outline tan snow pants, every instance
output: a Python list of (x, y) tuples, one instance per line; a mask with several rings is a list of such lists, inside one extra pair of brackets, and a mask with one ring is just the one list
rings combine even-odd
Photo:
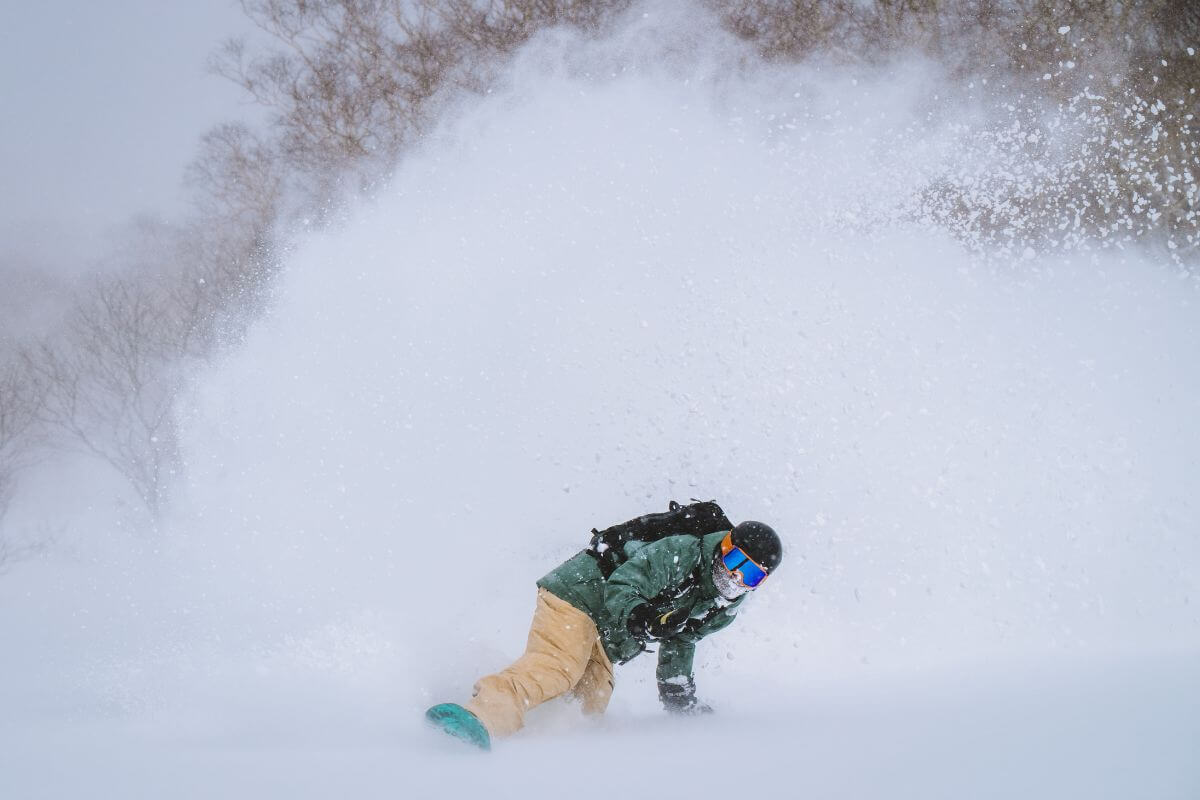
[(527, 710), (570, 690), (581, 701), (584, 713), (601, 715), (606, 709), (613, 690), (613, 667), (602, 647), (596, 626), (588, 615), (547, 590), (539, 588), (535, 610), (525, 652), (518, 660), (501, 672), (481, 678), (475, 685), (475, 695), (465, 707), (478, 717), (493, 737), (505, 736), (521, 729)]

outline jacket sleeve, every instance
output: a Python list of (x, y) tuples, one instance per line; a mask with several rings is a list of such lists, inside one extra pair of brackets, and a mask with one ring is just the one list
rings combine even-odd
[(696, 703), (696, 689), (693, 666), (696, 643), (702, 638), (726, 627), (731, 624), (736, 614), (736, 605), (720, 614), (697, 630), (687, 631), (659, 645), (656, 677), (660, 700), (667, 709), (686, 708)]
[(630, 615), (634, 608), (661, 595), (670, 588), (679, 586), (686, 580), (699, 561), (700, 555), (699, 539), (689, 536), (672, 536), (651, 543), (639, 549), (607, 579), (605, 587), (604, 611), (606, 624), (614, 630), (626, 631)]
[(658, 650), (658, 659), (656, 673), (660, 696), (664, 696), (664, 686), (691, 686), (694, 694), (693, 667), (695, 643), (684, 637), (677, 637), (660, 643)]

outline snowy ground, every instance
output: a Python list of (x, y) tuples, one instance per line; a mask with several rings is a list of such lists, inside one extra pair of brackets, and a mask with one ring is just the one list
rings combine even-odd
[[(599, 724), (585, 722), (574, 707), (559, 701), (531, 715), (529, 728), (484, 756), (415, 723), (420, 709), (409, 705), (333, 704), (330, 697), (303, 698), (277, 707), (250, 699), (233, 712), (124, 718), (64, 718), (40, 713), (35, 724), (9, 714), (0, 727), (6, 797), (474, 797), (672, 797), (750, 791), (793, 797), (904, 798), (1195, 798), (1200, 787), (1200, 695), (1195, 657), (1005, 670), (1004, 676), (951, 672), (934, 681), (845, 681), (790, 695), (719, 686), (720, 713), (707, 718), (675, 720), (627, 697)], [(649, 699), (650, 685), (620, 687)]]
[[(646, 52), (637, 32), (594, 53), (571, 42), (542, 42), (515, 71), (506, 90), (459, 114), (335, 231), (301, 239), (268, 314), (224, 361), (198, 374), (181, 408), (187, 473), (158, 532), (141, 530), (100, 473), (82, 464), (50, 464), (14, 508), (13, 522), (57, 531), (53, 551), (0, 577), (0, 797), (680, 797), (708, 792), (814, 797), (1200, 798), (1200, 507), (1200, 318), (1195, 283), (1140, 252), (1037, 253), (1000, 265), (904, 212), (923, 180), (971, 137), (909, 111), (936, 87), (920, 71), (867, 80), (803, 71), (732, 77), (725, 65), (648, 58), (628, 73), (585, 68), (619, 51)], [(732, 629), (701, 645), (697, 683), (720, 713), (698, 720), (669, 720), (657, 710), (647, 662), (622, 669), (611, 715), (591, 726), (561, 704), (534, 713), (527, 730), (482, 759), (421, 729), (425, 705), (466, 697), (473, 679), (518, 655), (532, 607), (534, 580), (582, 545), (589, 529), (691, 497), (719, 498), (733, 519), (763, 518), (784, 534), (789, 558)]]

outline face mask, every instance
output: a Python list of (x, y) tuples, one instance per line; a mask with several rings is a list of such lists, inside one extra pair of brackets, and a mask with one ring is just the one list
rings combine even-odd
[(719, 594), (726, 599), (731, 600), (751, 591), (735, 578), (731, 571), (724, 566), (721, 558), (715, 558), (712, 576)]

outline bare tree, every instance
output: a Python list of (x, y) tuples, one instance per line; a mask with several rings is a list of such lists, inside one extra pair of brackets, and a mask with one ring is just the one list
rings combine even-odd
[(493, 59), (510, 53), (525, 43), (539, 31), (550, 27), (563, 26), (594, 34), (631, 5), (620, 0), (489, 0), (424, 0), (422, 6), (439, 20), (441, 25), (462, 52), (475, 54), (485, 59)]
[(279, 158), (307, 180), (313, 208), (322, 208), (338, 186), (360, 184), (369, 176), (389, 169), (403, 149), (423, 133), (437, 113), (436, 100), (445, 89), (486, 91), (504, 59), (539, 30), (559, 24), (592, 31), (630, 5), (626, 0), (241, 0), (246, 14), (275, 46), (263, 52), (252, 52), (244, 39), (228, 41), (212, 61), (212, 70), (236, 82), (258, 103), (272, 111)]
[(5, 360), (0, 366), (0, 519), (2, 519), (10, 501), (17, 473), (29, 463), (33, 432), (37, 420), (40, 400), (32, 383), (24, 372), (20, 363), (13, 360)]
[[(1120, 3), (1109, 0), (877, 0), (870, 2), (811, 2), (807, 0), (741, 0), (732, 4), (707, 1), (729, 29), (753, 44), (764, 58), (788, 60), (819, 58), (880, 67), (908, 51), (922, 54), (944, 66), (960, 88), (990, 84), (987, 95), (996, 100), (994, 128), (982, 126), (965, 148), (965, 163), (947, 165), (947, 172), (921, 195), (915, 214), (941, 222), (969, 243), (1009, 252), (1030, 246), (1060, 247), (1125, 240), (1159, 243), (1178, 265), (1195, 264), (1200, 254), (1200, 221), (1197, 217), (1198, 146), (1195, 132), (1200, 74), (1200, 6), (1179, 0)], [(1007, 153), (1009, 168), (990, 172), (989, 153)]]
[[(103, 274), (81, 290), (56, 330), (22, 349), (20, 359), (4, 383), (6, 417), (0, 433), (13, 429), (13, 414), (21, 410), (27, 420), (29, 403), (18, 404), (8, 398), (37, 398), (34, 418), (50, 433), (47, 444), (82, 451), (106, 463), (128, 482), (154, 518), (162, 512), (172, 476), (179, 472), (180, 460), (173, 408), (190, 365), (209, 356), (220, 346), (225, 333), (237, 333), (260, 309), (273, 266), (271, 235), (283, 190), (278, 161), (271, 149), (242, 126), (228, 125), (212, 130), (189, 174), (198, 214), (183, 227), (148, 219), (135, 219), (105, 258)], [(15, 452), (16, 437), (0, 438), (0, 501), (12, 487), (9, 451)]]
[(189, 279), (179, 282), (176, 293), (179, 307), (200, 304), (191, 313), (208, 328), (211, 337), (218, 322), (251, 317), (260, 309), (275, 266), (276, 230), (284, 211), (289, 169), (276, 147), (245, 126), (231, 123), (215, 127), (203, 137), (200, 152), (187, 171), (186, 180), (194, 195), (198, 215), (182, 241), (177, 258), (188, 265)]
[(202, 137), (199, 154), (189, 166), (186, 174), (187, 182), (194, 192), (196, 205), (202, 219), (245, 230), (259, 231), (270, 227), (278, 212), (284, 187), (284, 177), (280, 157), (267, 142), (242, 123), (225, 123), (215, 127)]
[(268, 53), (250, 55), (243, 40), (230, 40), (212, 62), (213, 70), (242, 86), (254, 100), (275, 112), (274, 124), (280, 135), (279, 151), (290, 165), (310, 174), (329, 176), (347, 172), (354, 163), (364, 159), (392, 160), (421, 126), (423, 105), (442, 82), (445, 69), (459, 57), (457, 51), (420, 6), (405, 2), (378, 0), (242, 0), (243, 11), (277, 46)]
[(35, 444), (40, 398), (33, 383), (29, 379), (20, 362), (6, 358), (0, 365), (0, 567), (26, 553), (27, 549), (16, 545), (4, 534), (3, 523), (14, 494), (19, 473), (31, 464)]
[(110, 465), (129, 482), (152, 515), (157, 516), (163, 508), (168, 479), (179, 465), (177, 434), (171, 412), (180, 385), (182, 365), (194, 346), (193, 335), (175, 314), (163, 295), (126, 277), (101, 280), (87, 301), (81, 304), (61, 335), (24, 352), (24, 363), (44, 399), (40, 414), (42, 420), (65, 436), (67, 441)]

